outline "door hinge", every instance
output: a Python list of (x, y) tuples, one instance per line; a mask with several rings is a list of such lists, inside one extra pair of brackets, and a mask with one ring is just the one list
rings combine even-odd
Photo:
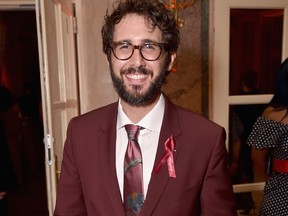
[(73, 33), (76, 34), (78, 33), (78, 28), (77, 17), (74, 16), (72, 21), (73, 23)]
[(52, 165), (53, 163), (53, 147), (52, 149), (54, 141), (54, 139), (50, 136), (52, 135), (48, 134), (44, 137), (45, 151), (46, 158), (48, 165)]

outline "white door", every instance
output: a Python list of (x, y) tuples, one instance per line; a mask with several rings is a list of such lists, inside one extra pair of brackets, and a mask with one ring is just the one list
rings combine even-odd
[(44, 126), (44, 138), (45, 146), (47, 186), (48, 204), (50, 215), (52, 215), (55, 205), (57, 180), (59, 176), (61, 167), (63, 147), (66, 136), (67, 125), (72, 117), (79, 114), (77, 76), (75, 39), (75, 35), (73, 31), (73, 7), (72, 0), (65, 1), (65, 5), (55, 0), (36, 0), (36, 9), (38, 36), (39, 52), (39, 59), (40, 65), (43, 114)]
[[(212, 120), (225, 127), (227, 134), (231, 136), (231, 111), (235, 108), (244, 107), (248, 108), (247, 116), (252, 112), (248, 107), (253, 107), (267, 104), (270, 100), (272, 96), (271, 86), (269, 86), (273, 81), (274, 74), (280, 65), (281, 61), (288, 57), (288, 43), (287, 39), (288, 31), (288, 0), (216, 0), (209, 2), (214, 2), (214, 29), (215, 31), (213, 61), (213, 107)], [(241, 94), (236, 90), (241, 84), (241, 78), (245, 77), (244, 72), (240, 73), (242, 69), (251, 71), (253, 68), (259, 76), (257, 84), (261, 91), (250, 94)], [(260, 178), (253, 181), (234, 185), (234, 192), (239, 193), (263, 190), (264, 180)], [(254, 14), (262, 15), (252, 18), (252, 22), (246, 20)], [(241, 16), (241, 12), (246, 14), (242, 16), (240, 21), (235, 19), (237, 15)], [(228, 135), (227, 147), (230, 150), (229, 142), (233, 139)], [(279, 27), (279, 23), (282, 30), (274, 31), (274, 28)], [(274, 49), (281, 51), (274, 55)], [(255, 23), (261, 23), (261, 27), (254, 25)], [(257, 50), (249, 49), (255, 46)], [(263, 42), (266, 36), (266, 43)], [(238, 32), (237, 28), (242, 29)]]

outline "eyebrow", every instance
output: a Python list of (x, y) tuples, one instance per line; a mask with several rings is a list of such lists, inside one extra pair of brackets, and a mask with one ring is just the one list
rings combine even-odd
[[(164, 42), (159, 42), (149, 39), (146, 39), (142, 40), (140, 44), (151, 43), (162, 43)], [(115, 41), (117, 43), (128, 43), (133, 44), (131, 40), (127, 39), (123, 39), (125, 40)]]

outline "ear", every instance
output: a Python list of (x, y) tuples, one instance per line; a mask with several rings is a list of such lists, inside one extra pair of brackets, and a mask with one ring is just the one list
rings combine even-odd
[(168, 66), (167, 71), (170, 71), (172, 68), (177, 55), (176, 52), (173, 52), (170, 56), (170, 62)]

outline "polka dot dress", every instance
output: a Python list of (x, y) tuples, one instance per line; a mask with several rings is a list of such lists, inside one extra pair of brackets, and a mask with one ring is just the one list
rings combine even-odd
[[(273, 121), (262, 116), (257, 119), (254, 125), (250, 135), (247, 140), (247, 144), (257, 149), (270, 148), (271, 152), (272, 158), (284, 160), (288, 160), (288, 125)], [(259, 216), (288, 216), (288, 173), (284, 173), (272, 172), (269, 178), (266, 182), (264, 190), (264, 198), (259, 211)]]

